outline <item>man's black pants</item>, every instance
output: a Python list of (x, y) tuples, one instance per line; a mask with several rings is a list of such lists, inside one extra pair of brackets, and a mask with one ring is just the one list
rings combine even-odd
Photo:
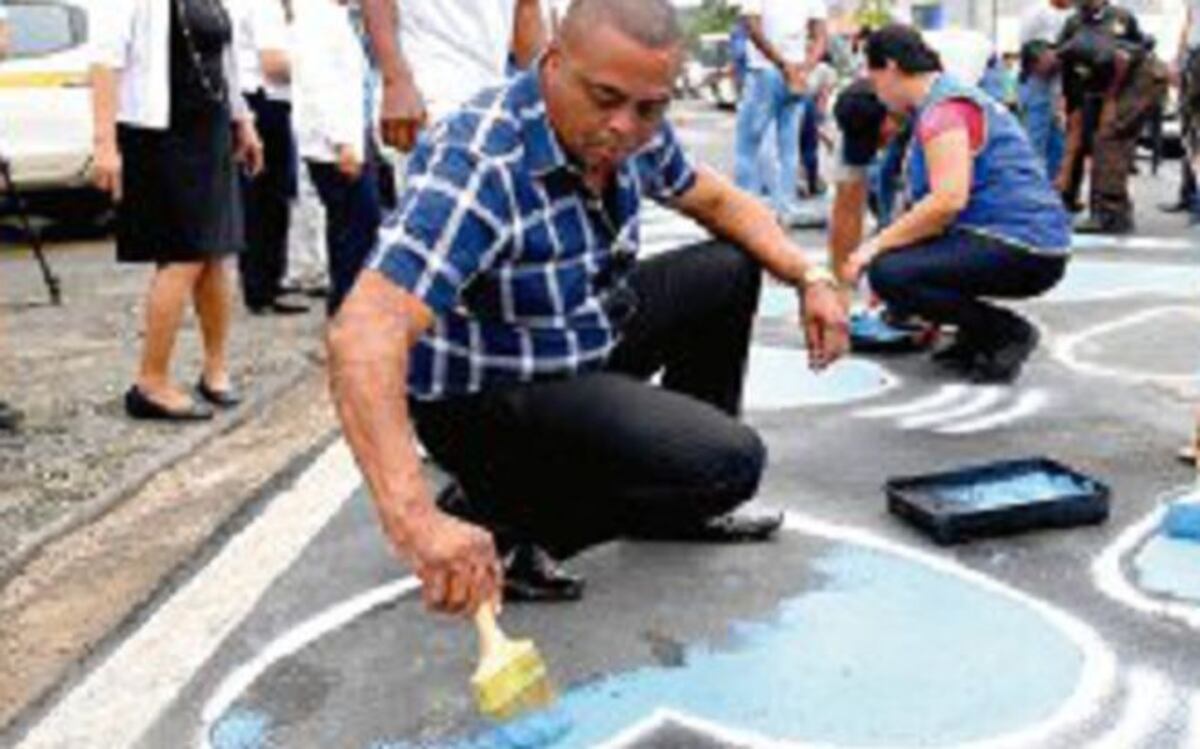
[[(612, 538), (673, 527), (726, 513), (753, 497), (766, 461), (766, 449), (756, 433), (737, 419), (761, 277), (759, 266), (742, 251), (724, 243), (708, 242), (643, 261), (633, 270), (631, 284), (637, 307), (606, 370), (570, 378), (504, 387), (477, 395), (433, 403), (411, 402), (417, 432), (434, 459), (459, 482), (473, 506), (517, 539), (537, 542), (560, 559)], [(661, 373), (661, 388), (647, 381)]]
[(288, 235), (290, 220), (290, 203), (296, 192), (297, 155), (292, 128), (290, 103), (268, 99), (262, 91), (245, 96), (255, 116), (257, 128), (264, 147), (264, 169), (257, 177), (242, 176), (246, 240), (246, 249), (237, 256), (244, 300), (248, 307), (264, 307), (274, 302), (280, 293), (280, 287), (286, 272)]

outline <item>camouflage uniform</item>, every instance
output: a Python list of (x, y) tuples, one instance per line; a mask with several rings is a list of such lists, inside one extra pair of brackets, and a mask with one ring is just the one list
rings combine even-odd
[(1142, 34), (1135, 18), (1130, 11), (1105, 3), (1097, 8), (1081, 7), (1067, 23), (1058, 44), (1064, 69), (1064, 89), (1068, 97), (1068, 131), (1067, 154), (1057, 183), (1067, 202), (1073, 202), (1078, 192), (1083, 160), (1090, 153), (1092, 160), (1090, 179), (1090, 229), (1123, 233), (1133, 227), (1133, 207), (1127, 186), (1135, 155), (1137, 138), (1147, 119), (1162, 102), (1167, 90), (1167, 68), (1151, 54), (1149, 39)]

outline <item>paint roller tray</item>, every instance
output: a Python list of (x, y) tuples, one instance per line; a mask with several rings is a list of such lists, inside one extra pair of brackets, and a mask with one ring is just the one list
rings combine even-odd
[(885, 486), (889, 511), (928, 533), (939, 544), (947, 545), (981, 537), (1006, 535), (1039, 528), (1062, 528), (1103, 522), (1108, 517), (1110, 490), (1106, 485), (1047, 458), (1038, 457), (970, 467), (942, 473), (888, 479)]

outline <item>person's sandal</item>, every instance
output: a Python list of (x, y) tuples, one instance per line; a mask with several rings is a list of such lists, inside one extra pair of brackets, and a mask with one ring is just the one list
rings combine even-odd
[(209, 420), (215, 415), (212, 409), (194, 402), (184, 409), (176, 410), (168, 408), (148, 398), (135, 384), (129, 388), (125, 395), (124, 402), (126, 413), (132, 418), (138, 420), (148, 420), (190, 422)]

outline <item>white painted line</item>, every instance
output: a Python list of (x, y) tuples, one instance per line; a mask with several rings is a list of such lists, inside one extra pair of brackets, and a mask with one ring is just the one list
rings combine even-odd
[(1180, 745), (1187, 748), (1200, 747), (1200, 692), (1194, 693), (1189, 702), (1189, 727), (1184, 743)]
[(338, 511), (359, 484), (359, 474), (345, 443), (339, 442), (324, 452), (291, 488), (274, 499), (257, 519), (230, 541), (212, 562), (165, 602), (159, 610), (45, 716), (18, 746), (22, 749), (78, 749), (82, 747), (130, 747), (135, 745), (230, 633), (245, 619), (274, 580), (294, 563), (308, 543)]
[(1054, 356), (1063, 364), (1082, 374), (1117, 380), (1130, 383), (1156, 383), (1166, 385), (1186, 385), (1195, 382), (1198, 376), (1194, 373), (1171, 375), (1106, 366), (1085, 361), (1078, 355), (1078, 349), (1088, 341), (1121, 329), (1141, 324), (1158, 317), (1170, 314), (1182, 314), (1200, 321), (1200, 311), (1190, 307), (1174, 305), (1143, 310), (1060, 338), (1053, 348)]
[(1009, 391), (1008, 388), (997, 386), (988, 386), (981, 388), (975, 389), (967, 401), (951, 408), (921, 415), (913, 416), (899, 421), (900, 428), (906, 430), (922, 429), (938, 425), (945, 425), (951, 422), (980, 414), (991, 408), (1001, 401)]
[(1023, 393), (1015, 404), (1006, 409), (973, 419), (936, 429), (939, 434), (958, 435), (976, 433), (1008, 425), (1029, 417), (1044, 409), (1050, 401), (1050, 395), (1044, 390), (1039, 388)]
[[(1065, 612), (949, 559), (913, 549), (856, 528), (837, 525), (789, 512), (784, 523), (787, 530), (876, 549), (915, 562), (1006, 597), (1035, 611), (1058, 629), (1079, 648), (1083, 664), (1080, 679), (1073, 694), (1046, 720), (1003, 736), (963, 745), (966, 749), (1014, 749), (1036, 743), (1076, 725), (1092, 716), (1115, 686), (1115, 657), (1092, 628)], [(281, 659), (350, 623), (353, 619), (415, 591), (418, 583), (411, 577), (366, 592), (313, 617), (274, 640), (262, 652), (226, 676), (202, 710), (203, 719), (196, 745), (209, 749), (207, 737), (218, 719), (255, 680)], [(659, 711), (643, 722), (628, 729), (602, 746), (617, 749), (648, 733), (668, 719), (686, 721), (690, 725), (718, 731), (734, 743), (746, 743), (771, 749), (812, 749), (820, 745), (785, 742), (764, 742), (761, 738), (736, 733), (678, 713)]]
[[(1174, 601), (1154, 598), (1136, 587), (1129, 579), (1124, 569), (1124, 561), (1151, 536), (1161, 525), (1166, 512), (1165, 503), (1159, 503), (1160, 506), (1140, 521), (1126, 529), (1094, 562), (1092, 568), (1093, 581), (1099, 590), (1109, 597), (1128, 607), (1150, 616), (1175, 620), (1195, 629), (1200, 629), (1200, 606)], [(1185, 489), (1178, 489), (1176, 495)]]
[(883, 419), (903, 417), (943, 408), (953, 403), (970, 390), (966, 385), (958, 384), (944, 386), (932, 394), (910, 402), (889, 406), (885, 406), (859, 410), (854, 413), (854, 417), (872, 419)]
[(1127, 749), (1138, 746), (1163, 724), (1173, 710), (1172, 688), (1164, 676), (1147, 668), (1139, 668), (1130, 672), (1126, 679), (1126, 698), (1117, 724), (1106, 734), (1087, 745), (1089, 749)]

